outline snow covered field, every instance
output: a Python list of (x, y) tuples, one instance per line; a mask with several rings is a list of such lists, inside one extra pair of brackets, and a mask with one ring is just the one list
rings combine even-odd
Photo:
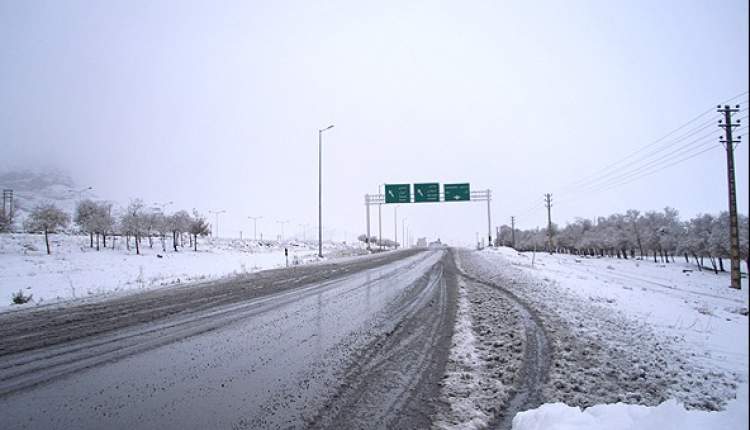
[[(137, 256), (131, 240), (131, 250), (127, 251), (123, 240), (118, 238), (115, 251), (110, 248), (99, 251), (90, 248), (88, 236), (50, 235), (51, 255), (46, 255), (42, 235), (22, 234), (1, 234), (0, 239), (0, 311), (12, 309), (11, 295), (21, 289), (25, 295), (33, 294), (32, 301), (25, 306), (137, 291), (184, 283), (210, 280), (225, 276), (285, 266), (284, 246), (274, 243), (267, 246), (248, 240), (200, 238), (197, 253), (186, 247), (175, 253), (167, 246), (167, 252), (162, 251), (161, 243), (155, 239), (151, 249), (146, 238), (142, 243), (141, 255)], [(289, 264), (306, 264), (317, 260), (317, 248), (309, 244), (289, 243)], [(324, 255), (330, 257), (352, 255), (360, 252), (359, 248), (327, 243), (324, 247)]]
[[(519, 253), (507, 247), (462, 256), (462, 266), (486, 279), (510, 281), (512, 291), (525, 301), (540, 310), (555, 348), (546, 399), (550, 404), (518, 414), (514, 420), (514, 429), (538, 429), (747, 428), (748, 414), (747, 394), (748, 368), (748, 291), (746, 278), (741, 291), (728, 289), (728, 273), (696, 272), (696, 267), (682, 262), (666, 264), (648, 261), (588, 258), (565, 255)], [(615, 385), (599, 382), (599, 387), (593, 386), (600, 372), (610, 372)], [(578, 343), (580, 350), (565, 348), (567, 342)], [(572, 360), (567, 367), (566, 355), (582, 355)], [(586, 361), (591, 369), (579, 369)], [(706, 412), (725, 407), (725, 412)]]

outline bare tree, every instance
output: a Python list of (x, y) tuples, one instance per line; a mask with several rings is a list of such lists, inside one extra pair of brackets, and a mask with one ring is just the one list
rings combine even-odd
[(43, 232), (44, 236), (47, 254), (51, 254), (48, 237), (48, 233), (54, 233), (68, 226), (70, 222), (70, 216), (50, 202), (36, 206), (32, 210), (24, 224), (26, 231), (33, 232)]

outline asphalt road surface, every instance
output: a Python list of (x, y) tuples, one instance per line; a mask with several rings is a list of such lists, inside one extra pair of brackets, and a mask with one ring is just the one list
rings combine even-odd
[(225, 428), (428, 428), (436, 407), (446, 407), (439, 402), (439, 384), (447, 361), (456, 309), (456, 271), (450, 251), (444, 250), (392, 252), (340, 262), (261, 272), (232, 280), (146, 292), (88, 304), (43, 307), (0, 315), (0, 427), (7, 429), (24, 428), (97, 429), (171, 428), (190, 429)]

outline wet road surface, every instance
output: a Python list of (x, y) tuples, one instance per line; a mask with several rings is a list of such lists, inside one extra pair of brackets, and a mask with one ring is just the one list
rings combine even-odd
[(434, 251), (389, 253), (335, 264), (325, 264), (257, 273), (241, 279), (148, 292), (80, 306), (51, 307), (33, 311), (0, 315), (0, 413), (3, 428), (366, 428), (428, 428), (439, 397), (438, 383), (443, 374), (450, 344), (455, 312), (456, 290), (455, 268), (449, 251)]

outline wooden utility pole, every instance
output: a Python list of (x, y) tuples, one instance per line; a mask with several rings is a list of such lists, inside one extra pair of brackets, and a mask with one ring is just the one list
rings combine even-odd
[(513, 216), (511, 216), (511, 235), (512, 243), (511, 247), (515, 249), (515, 217)]
[(553, 249), (552, 244), (552, 234), (551, 211), (551, 193), (546, 193), (545, 196), (545, 205), (547, 209), (548, 217), (547, 236), (548, 234), (548, 250), (551, 255)]
[(737, 212), (735, 175), (734, 160), (734, 145), (740, 141), (732, 139), (732, 129), (739, 126), (740, 120), (732, 123), (732, 114), (739, 111), (739, 104), (732, 108), (728, 105), (722, 106), (718, 105), (716, 110), (724, 115), (724, 119), (719, 121), (719, 127), (724, 128), (725, 132), (725, 137), (721, 142), (726, 149), (727, 161), (728, 189), (729, 207), (730, 230), (731, 288), (741, 289), (739, 246), (738, 217)]

